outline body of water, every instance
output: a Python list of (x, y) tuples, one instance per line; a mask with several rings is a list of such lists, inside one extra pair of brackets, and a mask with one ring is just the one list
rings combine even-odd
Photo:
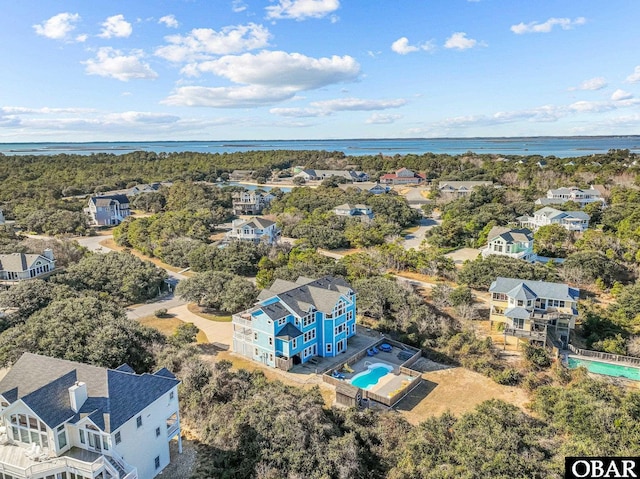
[(340, 151), (349, 156), (410, 154), (437, 153), (460, 154), (468, 151), (507, 155), (534, 155), (565, 157), (574, 157), (606, 152), (610, 149), (628, 149), (636, 152), (640, 151), (640, 136), (604, 136), (600, 137), (535, 137), (501, 138), (452, 138), (418, 139), (287, 140), (267, 141), (177, 141), (125, 142), (49, 143), (0, 143), (0, 153), (7, 155), (52, 154), (82, 154), (105, 153), (122, 154), (134, 151), (172, 152), (229, 153), (256, 150), (315, 150)]

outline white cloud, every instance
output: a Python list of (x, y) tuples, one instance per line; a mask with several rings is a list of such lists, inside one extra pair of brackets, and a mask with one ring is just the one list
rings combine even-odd
[(159, 24), (163, 24), (167, 27), (170, 28), (178, 28), (179, 24), (177, 20), (174, 15), (170, 14), (171, 15), (166, 15), (160, 18), (158, 21)]
[(296, 90), (307, 90), (320, 88), (332, 84), (355, 80), (360, 72), (360, 67), (354, 58), (347, 56), (333, 56), (329, 58), (313, 58), (297, 53), (289, 53), (281, 51), (263, 51), (257, 54), (245, 54), (237, 56), (225, 56), (215, 60), (203, 62), (196, 65), (191, 65), (184, 71), (187, 73), (208, 72), (228, 79), (235, 83), (266, 86), (276, 88), (290, 88)]
[(269, 112), (278, 116), (298, 118), (326, 116), (331, 113), (323, 109), (301, 108), (273, 108), (269, 110)]
[(366, 121), (367, 124), (389, 124), (393, 123), (397, 120), (402, 118), (402, 115), (383, 114), (373, 113)]
[(253, 85), (240, 87), (215, 87), (187, 86), (178, 88), (174, 93), (160, 103), (175, 106), (193, 106), (223, 108), (242, 108), (266, 106), (290, 99), (295, 96), (295, 90), (283, 88), (275, 88)]
[(632, 94), (621, 89), (616, 89), (611, 96), (611, 100), (618, 102), (616, 101), (628, 100), (633, 98), (633, 94)]
[(445, 48), (452, 49), (464, 50), (483, 45), (474, 39), (468, 38), (466, 32), (455, 32), (447, 39), (444, 45)]
[(556, 18), (552, 17), (542, 24), (535, 21), (526, 24), (522, 22), (516, 25), (511, 26), (510, 30), (514, 33), (518, 34), (533, 33), (547, 33), (552, 31), (553, 27), (557, 25), (563, 30), (567, 30), (571, 29), (575, 26), (584, 25), (587, 20), (583, 17), (578, 17), (572, 21), (570, 18)]
[[(278, 5), (266, 7), (267, 15), (267, 19), (288, 19), (303, 20), (307, 18), (321, 18), (332, 13), (337, 10), (340, 6), (339, 0), (279, 0)], [(332, 23), (335, 23), (336, 19), (332, 17)]]
[(105, 115), (105, 121), (111, 123), (146, 124), (159, 124), (176, 123), (180, 118), (176, 116), (162, 113), (155, 113), (132, 111), (126, 111), (128, 112), (114, 113)]
[(239, 13), (246, 10), (247, 9), (247, 5), (241, 0), (232, 0), (232, 11), (236, 13)]
[(75, 37), (75, 41), (81, 43), (85, 42), (88, 38), (88, 35), (86, 34), (80, 34)]
[(104, 38), (120, 37), (125, 38), (130, 36), (132, 32), (132, 27), (131, 23), (127, 22), (122, 14), (118, 14), (107, 18), (102, 24), (102, 28), (101, 33), (97, 36)]
[(598, 77), (589, 79), (582, 82), (579, 86), (575, 87), (570, 87), (568, 91), (581, 90), (587, 90), (594, 91), (599, 90), (604, 88), (608, 85), (604, 77)]
[(391, 46), (391, 50), (401, 55), (405, 55), (409, 53), (418, 51), (422, 50), (427, 51), (432, 51), (435, 47), (432, 41), (431, 41), (416, 45), (410, 45), (407, 37), (402, 37), (397, 40), (393, 42)]
[(346, 98), (342, 99), (338, 99), (322, 101), (312, 102), (311, 105), (328, 111), (366, 111), (381, 110), (401, 107), (407, 103), (405, 99), (382, 100), (370, 100), (354, 98)]
[(224, 55), (238, 53), (267, 46), (271, 35), (267, 28), (253, 23), (245, 25), (229, 26), (224, 28), (219, 32), (208, 28), (193, 29), (188, 35), (172, 35), (164, 38), (169, 44), (156, 49), (155, 55), (176, 63), (209, 58), (213, 55)]
[(36, 34), (55, 40), (69, 40), (69, 35), (76, 27), (76, 23), (80, 21), (81, 18), (79, 14), (65, 13), (61, 13), (52, 17), (40, 24), (33, 25)]
[(633, 83), (635, 83), (640, 82), (640, 65), (635, 67), (634, 72), (626, 78), (626, 82)]
[(591, 112), (602, 112), (611, 110), (616, 108), (614, 105), (608, 102), (584, 101), (578, 101), (569, 105), (568, 109), (573, 111), (590, 113)]
[(87, 74), (113, 78), (123, 81), (127, 81), (133, 79), (154, 79), (158, 76), (156, 72), (152, 70), (148, 63), (145, 63), (142, 59), (144, 56), (143, 51), (135, 50), (126, 55), (119, 50), (114, 49), (110, 47), (103, 47), (98, 50), (95, 59), (91, 59), (84, 62)]

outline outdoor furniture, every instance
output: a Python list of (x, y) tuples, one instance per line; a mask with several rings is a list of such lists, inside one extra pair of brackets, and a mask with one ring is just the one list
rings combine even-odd
[(332, 377), (339, 379), (345, 379), (345, 375), (337, 371), (333, 371), (331, 374)]
[(379, 345), (380, 350), (384, 352), (392, 352), (393, 348), (392, 346), (386, 343), (383, 343)]

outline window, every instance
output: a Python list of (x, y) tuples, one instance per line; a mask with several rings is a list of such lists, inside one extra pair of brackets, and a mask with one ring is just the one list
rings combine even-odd
[(160, 457), (158, 456), (156, 456), (154, 460), (155, 465), (155, 469), (159, 469), (160, 467)]
[(84, 430), (79, 430), (80, 443), (85, 444), (85, 435)]
[(305, 343), (310, 341), (316, 338), (316, 331), (317, 330), (313, 329), (309, 331), (305, 333), (304, 332), (303, 340)]
[(140, 428), (142, 425), (142, 418), (143, 417), (139, 416), (136, 418), (136, 422), (137, 428)]
[(349, 311), (347, 314), (347, 320), (352, 320), (353, 318), (353, 311)]
[(258, 338), (258, 334), (256, 331), (254, 334), (254, 340), (256, 340), (257, 342)]
[[(37, 417), (31, 416), (24, 414), (14, 414), (10, 416), (11, 429), (14, 441), (30, 444), (38, 444), (42, 447), (49, 447), (47, 431), (46, 425), (40, 421)], [(66, 444), (66, 436), (65, 438), (65, 446)]]
[(115, 443), (116, 445), (121, 443), (121, 432), (116, 432), (115, 435)]
[(353, 331), (351, 332), (355, 334), (356, 330), (356, 326), (354, 323), (351, 327), (352, 330)]
[(57, 427), (58, 434), (57, 435), (59, 448), (61, 449), (67, 446), (67, 440), (64, 425)]
[(493, 292), (492, 299), (500, 301), (506, 301), (507, 299), (507, 298), (506, 294), (502, 293), (494, 293)]
[(295, 349), (297, 346), (297, 338), (294, 338), (292, 341), (292, 349)]
[(269, 345), (272, 346), (273, 344), (273, 337), (269, 337)]
[(517, 302), (517, 306), (522, 306), (524, 305), (524, 301), (522, 300), (518, 300)]
[(326, 352), (329, 353), (330, 353), (332, 349), (332, 345), (331, 343), (327, 343), (326, 346)]
[(258, 356), (259, 355), (259, 351), (258, 348), (255, 348), (254, 351), (254, 356)]
[(161, 431), (159, 427), (157, 427), (155, 431), (156, 433), (156, 437), (159, 437), (161, 433)]
[(274, 360), (273, 353), (270, 353), (269, 356), (269, 361), (272, 363)]
[(171, 390), (169, 397), (170, 400), (173, 400), (175, 395), (173, 390), (172, 392)]

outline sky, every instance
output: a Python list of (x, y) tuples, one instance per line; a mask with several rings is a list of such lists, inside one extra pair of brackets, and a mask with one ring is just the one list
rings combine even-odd
[(549, 136), (640, 134), (640, 0), (433, 0), (36, 0), (0, 0), (0, 142), (202, 140), (235, 140)]

